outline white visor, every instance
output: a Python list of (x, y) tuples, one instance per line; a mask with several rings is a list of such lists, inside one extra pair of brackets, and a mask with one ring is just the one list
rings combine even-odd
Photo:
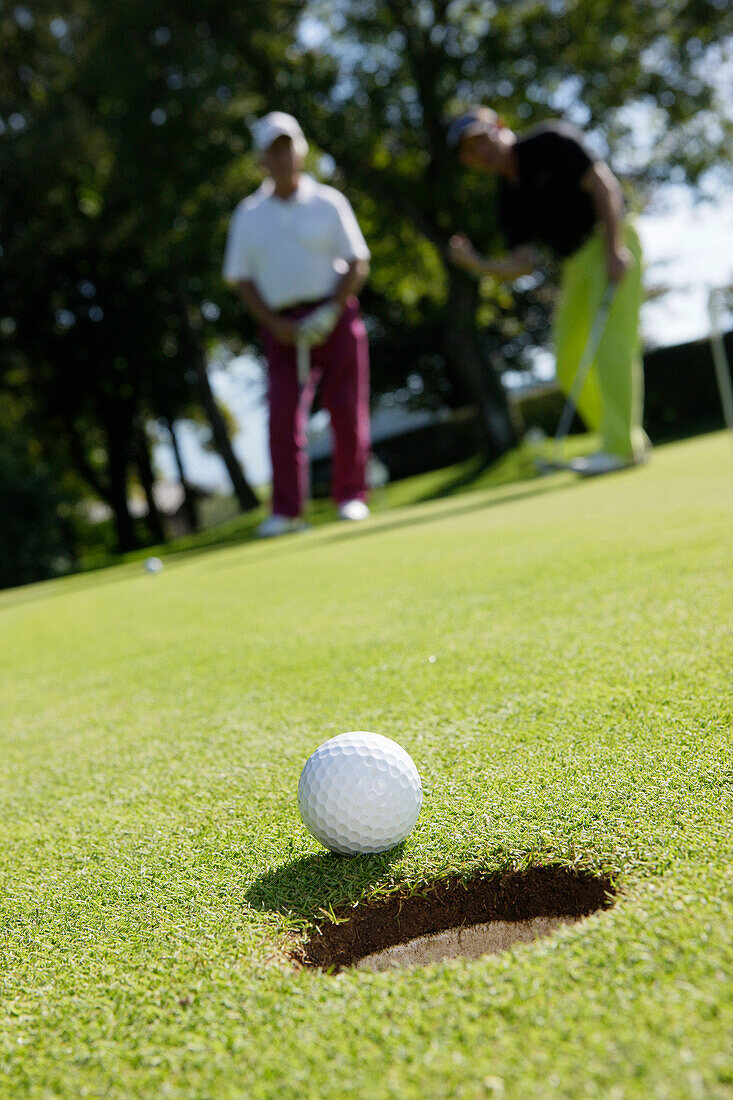
[(304, 134), (297, 120), (291, 115), (281, 112), (271, 112), (255, 122), (252, 127), (252, 132), (254, 147), (259, 152), (265, 152), (279, 136), (287, 136), (292, 140), (296, 153), (302, 157), (306, 155), (308, 147)]

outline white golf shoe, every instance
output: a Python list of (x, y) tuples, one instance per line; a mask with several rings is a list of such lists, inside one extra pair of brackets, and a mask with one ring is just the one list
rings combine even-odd
[(354, 499), (341, 503), (338, 507), (338, 515), (341, 520), (358, 521), (368, 518), (370, 514), (369, 508), (365, 502), (359, 499)]
[(631, 460), (625, 460), (615, 455), (605, 452), (598, 452), (594, 454), (573, 460), (569, 464), (570, 468), (576, 473), (583, 477), (599, 476), (629, 468), (636, 464)]
[(284, 516), (273, 513), (260, 523), (255, 532), (257, 537), (262, 538), (271, 538), (290, 533), (304, 530), (306, 526), (302, 519)]

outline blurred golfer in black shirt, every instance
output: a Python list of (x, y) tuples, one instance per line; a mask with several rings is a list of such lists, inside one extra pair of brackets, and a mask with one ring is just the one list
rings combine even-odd
[(514, 134), (492, 110), (478, 106), (453, 120), (446, 140), (465, 167), (497, 175), (497, 220), (509, 255), (492, 260), (482, 258), (462, 233), (451, 239), (449, 258), (456, 264), (476, 274), (512, 280), (537, 268), (535, 247), (548, 249), (563, 263), (560, 302), (553, 324), (558, 381), (567, 394), (571, 386), (597, 311), (609, 282), (615, 285), (614, 299), (594, 361), (578, 402), (578, 410), (589, 429), (600, 435), (601, 451), (572, 465), (584, 475), (605, 473), (639, 463), (646, 457), (646, 439), (641, 427), (643, 385), (638, 326), (641, 297), (641, 249), (636, 231), (625, 217), (621, 188), (607, 164), (588, 152), (581, 133), (563, 122), (548, 122), (522, 134)]

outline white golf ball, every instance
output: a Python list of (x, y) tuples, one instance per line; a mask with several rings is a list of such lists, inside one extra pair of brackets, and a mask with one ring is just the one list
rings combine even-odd
[(359, 731), (341, 734), (325, 742), (309, 758), (303, 768), (298, 787), (298, 802), (303, 822), (310, 833), (327, 848), (338, 854), (377, 853), (389, 850), (407, 837), (417, 820), (422, 804), (422, 786), (416, 767), (409, 754), (392, 739), (370, 732)]
[(145, 567), (146, 571), (154, 573), (160, 572), (164, 568), (163, 563), (159, 557), (151, 557), (145, 560)]

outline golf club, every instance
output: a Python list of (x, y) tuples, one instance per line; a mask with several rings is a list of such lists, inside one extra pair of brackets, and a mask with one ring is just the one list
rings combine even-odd
[(563, 446), (576, 411), (578, 402), (601, 341), (616, 292), (615, 284), (607, 283), (593, 321), (589, 335), (559, 421), (553, 441), (553, 457), (551, 461), (539, 460), (536, 465), (540, 472), (551, 472), (570, 468), (563, 458)]
[[(306, 337), (296, 338), (297, 374), (299, 392), (300, 396), (310, 377), (311, 361), (310, 345)], [(303, 502), (303, 516), (307, 524), (311, 498), (311, 483), (310, 460), (306, 452), (306, 459), (308, 464), (307, 475), (307, 482), (305, 492), (305, 498)]]
[(310, 346), (306, 339), (297, 339), (296, 345), (297, 355), (297, 369), (298, 383), (300, 387), (305, 386), (309, 378), (311, 365)]

